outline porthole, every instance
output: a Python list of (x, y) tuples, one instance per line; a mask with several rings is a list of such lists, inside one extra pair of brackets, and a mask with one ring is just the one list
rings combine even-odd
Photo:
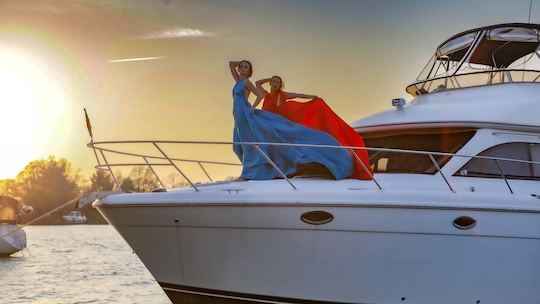
[(465, 230), (470, 229), (476, 226), (476, 220), (473, 218), (469, 216), (461, 216), (459, 217), (454, 219), (453, 223), (454, 227), (459, 228), (457, 229)]
[(328, 223), (332, 221), (334, 217), (333, 216), (333, 215), (327, 212), (318, 210), (316, 211), (311, 211), (303, 213), (300, 218), (302, 221), (308, 224), (315, 225), (320, 225)]

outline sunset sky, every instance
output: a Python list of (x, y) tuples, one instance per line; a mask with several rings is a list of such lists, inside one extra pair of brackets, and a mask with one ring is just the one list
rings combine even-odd
[[(287, 90), (321, 96), (347, 122), (390, 107), (390, 99), (398, 97), (410, 98), (404, 91), (405, 86), (414, 80), (439, 43), (461, 31), (485, 25), (509, 22), (528, 22), (529, 0), (509, 1), (480, 0), (474, 1), (338, 1), (301, 0), (203, 1), (73, 1), (0, 1), (0, 128), (2, 136), (0, 155), (0, 178), (12, 178), (31, 160), (52, 155), (67, 158), (86, 175), (91, 174), (95, 161), (92, 151), (85, 146), (89, 139), (84, 123), (83, 108), (87, 108), (91, 116), (96, 140), (142, 139), (197, 140), (232, 141), (232, 81), (228, 66), (228, 60), (250, 59), (254, 65), (253, 81), (277, 74), (283, 77)], [(534, 0), (530, 22), (540, 22), (540, 1)], [(193, 148), (189, 154), (210, 158), (221, 150), (200, 150)], [(234, 160), (231, 154), (221, 160)]]

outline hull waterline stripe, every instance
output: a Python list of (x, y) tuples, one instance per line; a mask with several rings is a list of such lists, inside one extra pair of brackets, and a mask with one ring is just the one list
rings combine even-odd
[[(205, 297), (234, 300), (237, 301), (246, 301), (252, 303), (290, 304), (352, 304), (352, 302), (336, 302), (312, 300), (307, 300), (274, 296), (268, 296), (235, 292), (209, 289), (173, 284), (169, 283), (159, 282), (162, 288), (166, 292), (187, 294)], [(356, 303), (359, 304), (369, 304), (367, 303)]]
[(286, 304), (286, 302), (279, 302), (263, 300), (251, 299), (238, 297), (223, 295), (218, 295), (207, 293), (198, 292), (192, 291), (182, 290), (165, 287), (162, 287), (163, 290), (168, 291), (186, 293), (191, 294), (200, 295), (208, 297), (225, 298), (235, 300), (239, 300), (255, 302), (260, 303), (269, 303), (282, 304)]

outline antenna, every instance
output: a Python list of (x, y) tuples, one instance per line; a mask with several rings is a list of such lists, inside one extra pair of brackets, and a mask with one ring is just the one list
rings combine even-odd
[(532, 5), (532, 0), (530, 0), (529, 12), (528, 19), (528, 23), (532, 22), (531, 21), (531, 17)]

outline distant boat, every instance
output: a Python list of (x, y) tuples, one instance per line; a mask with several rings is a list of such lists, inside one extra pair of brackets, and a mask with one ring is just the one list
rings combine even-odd
[(33, 210), (31, 206), (25, 206), (21, 208), (21, 204), (16, 200), (10, 197), (4, 196), (0, 196), (0, 256), (8, 256), (21, 250), (26, 247), (26, 233), (20, 226), (20, 214), (29, 213)]
[(63, 216), (63, 219), (64, 223), (69, 223), (74, 224), (83, 223), (87, 221), (87, 219), (85, 215), (84, 215), (79, 211), (71, 211), (70, 214), (66, 215)]

